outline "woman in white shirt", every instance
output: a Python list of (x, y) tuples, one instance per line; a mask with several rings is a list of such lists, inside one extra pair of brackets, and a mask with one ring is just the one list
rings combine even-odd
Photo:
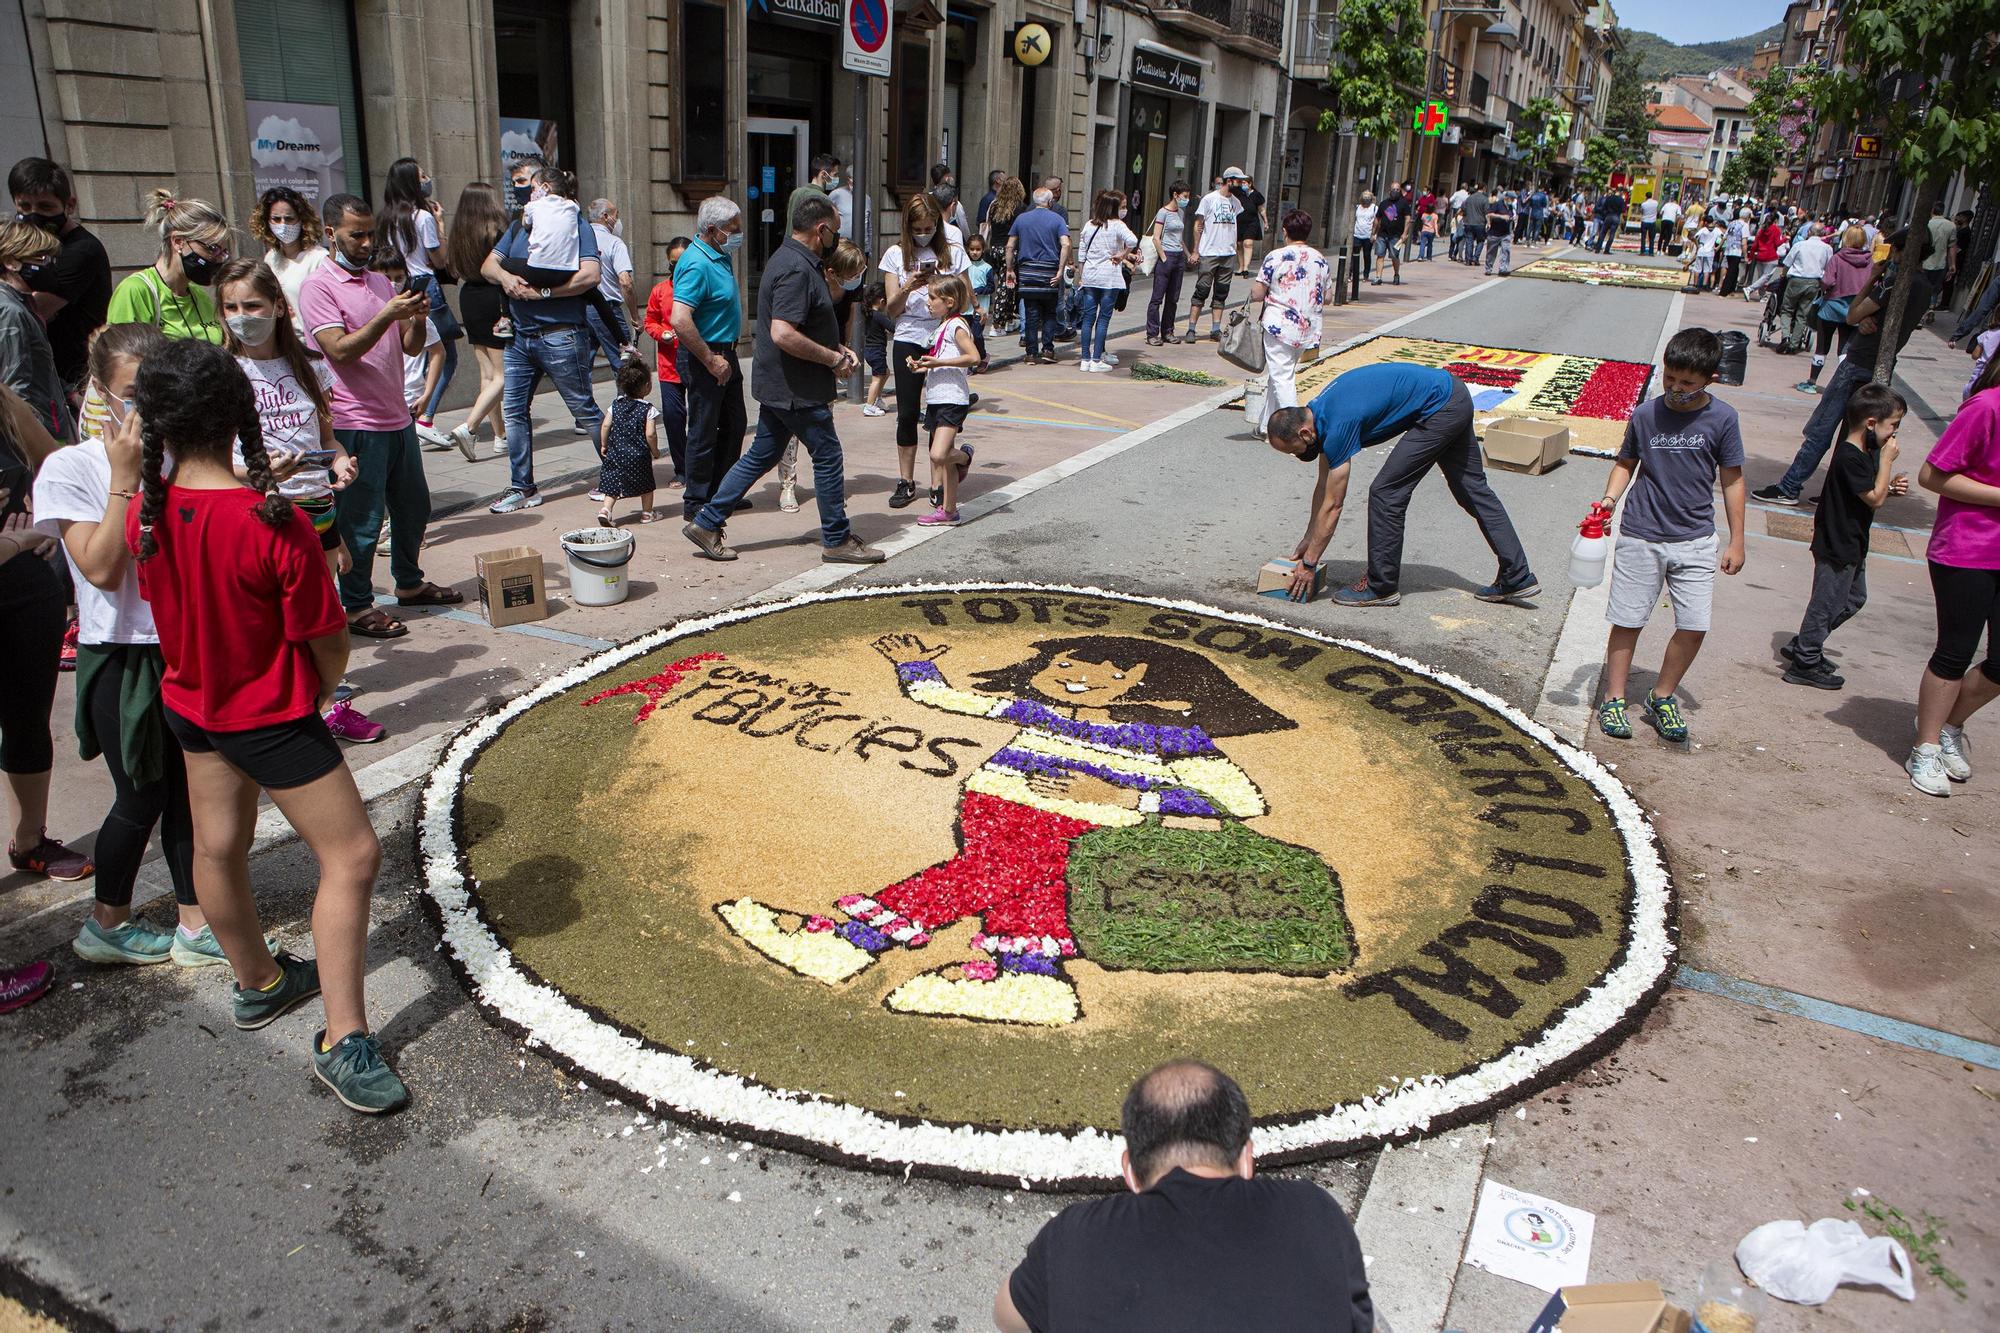
[(1266, 365), (1266, 384), (1257, 432), (1262, 435), (1271, 414), (1280, 407), (1297, 407), (1296, 366), (1303, 351), (1320, 345), (1322, 333), (1322, 310), (1331, 294), (1332, 272), (1326, 259), (1305, 241), (1314, 223), (1310, 213), (1292, 208), (1280, 220), (1287, 244), (1266, 256), (1251, 295), (1252, 302), (1263, 302), (1262, 324)]
[(1077, 245), (1080, 304), (1080, 370), (1091, 373), (1108, 373), (1116, 363), (1104, 350), (1109, 324), (1118, 298), (1126, 292), (1127, 271), (1136, 260), (1137, 238), (1120, 218), (1126, 201), (1119, 192), (1106, 189), (1096, 195), (1091, 221), (1085, 225)]
[(897, 405), (897, 438), (900, 479), (888, 502), (892, 508), (905, 508), (917, 496), (914, 475), (925, 375), (907, 365), (911, 358), (929, 354), (941, 322), (930, 316), (927, 287), (932, 275), (959, 274), (970, 269), (963, 247), (948, 242), (939, 209), (928, 193), (913, 194), (905, 205), (901, 243), (889, 247), (880, 260), (886, 298), (884, 313), (895, 320), (891, 356)]
[(1373, 240), (1378, 209), (1373, 191), (1364, 191), (1355, 209), (1354, 222), (1351, 234), (1350, 269), (1355, 281), (1364, 282), (1369, 281), (1372, 264)]
[(386, 176), (376, 230), (376, 245), (390, 245), (403, 256), (411, 290), (426, 293), (430, 308), (429, 321), (443, 340), (444, 360), (438, 380), (429, 397), (415, 412), (419, 433), (434, 445), (449, 445), (434, 429), (434, 414), (454, 374), (458, 360), (457, 342), (465, 334), (449, 305), (435, 270), (445, 267), (445, 238), (439, 226), (440, 207), (433, 198), (434, 181), (415, 159), (405, 157), (392, 163)]
[(294, 327), (302, 333), (296, 302), (304, 280), (327, 259), (320, 216), (296, 190), (281, 186), (263, 192), (249, 222), (252, 236), (266, 246), (265, 261), (279, 280)]

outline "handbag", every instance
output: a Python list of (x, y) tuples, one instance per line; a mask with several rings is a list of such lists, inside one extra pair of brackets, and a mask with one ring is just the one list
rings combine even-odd
[(1251, 374), (1264, 373), (1266, 362), (1260, 303), (1257, 315), (1251, 316), (1246, 307), (1231, 311), (1221, 339), (1220, 354), (1223, 359)]
[(1851, 296), (1834, 297), (1830, 296), (1822, 299), (1815, 308), (1814, 315), (1822, 324), (1839, 325), (1847, 323), (1852, 300)]

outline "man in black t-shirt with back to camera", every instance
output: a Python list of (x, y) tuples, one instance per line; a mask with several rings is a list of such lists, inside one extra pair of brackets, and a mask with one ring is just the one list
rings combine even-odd
[(1358, 1238), (1334, 1197), (1311, 1181), (1254, 1176), (1248, 1101), (1235, 1081), (1207, 1064), (1185, 1059), (1158, 1066), (1135, 1083), (1123, 1105), (1122, 1126), (1127, 1145), (1122, 1161), (1128, 1192), (1074, 1204), (1045, 1224), (995, 1298), (994, 1320), (1003, 1333), (1065, 1333), (1069, 1330), (1209, 1333), (1221, 1329), (1371, 1333), (1379, 1327), (1370, 1299)]

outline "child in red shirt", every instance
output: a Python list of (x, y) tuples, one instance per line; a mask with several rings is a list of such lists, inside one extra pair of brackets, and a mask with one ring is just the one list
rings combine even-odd
[[(259, 1029), (324, 989), (325, 1027), (314, 1042), (314, 1071), (348, 1107), (371, 1114), (398, 1109), (409, 1097), (367, 1030), (363, 982), (369, 904), (381, 850), (350, 772), (322, 716), (349, 657), (346, 622), (310, 521), (275, 489), (252, 387), (229, 353), (204, 341), (175, 341), (142, 362), (134, 390), (143, 433), (141, 509), (126, 520), (141, 592), (152, 607), (166, 669), (161, 688), (167, 723), (184, 750), (196, 835), (196, 894), (236, 977), (232, 1003), (238, 1028)], [(316, 961), (269, 951), (250, 890), (247, 861), (261, 786), (315, 854), (322, 870), (312, 914)], [(236, 439), (254, 489), (238, 481), (231, 464)], [(171, 484), (161, 471), (168, 455), (174, 460)]]

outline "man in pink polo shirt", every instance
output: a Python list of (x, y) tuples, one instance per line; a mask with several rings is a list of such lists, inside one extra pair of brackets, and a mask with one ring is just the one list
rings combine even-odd
[(358, 196), (340, 193), (326, 199), (322, 210), (334, 262), (320, 265), (303, 284), (297, 303), (302, 324), (325, 355), (333, 372), (332, 413), (336, 437), (360, 466), (355, 480), (336, 495), (336, 526), (352, 557), (352, 568), (337, 581), (351, 632), (367, 638), (394, 638), (407, 634), (407, 627), (374, 605), (372, 563), (386, 509), (391, 524), (390, 566), (399, 605), (448, 605), (463, 602), (463, 594), (425, 581), (417, 559), (430, 514), (430, 498), (412, 418), (405, 399), (403, 356), (423, 353), (428, 303), (422, 292), (398, 292), (383, 275), (368, 270), (374, 247), (374, 217), (370, 206)]

